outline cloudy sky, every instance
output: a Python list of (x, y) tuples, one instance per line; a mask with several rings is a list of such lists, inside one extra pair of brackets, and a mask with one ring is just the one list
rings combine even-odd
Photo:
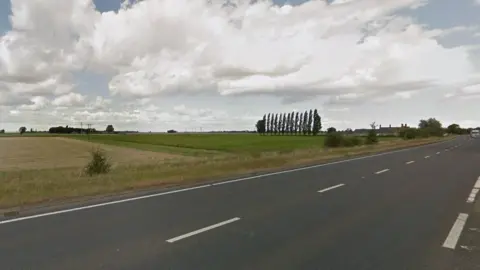
[(112, 123), (117, 129), (131, 129), (144, 131), (189, 130), (253, 129), (256, 120), (267, 112), (286, 112), (317, 108), (321, 114), (324, 127), (361, 128), (374, 121), (381, 125), (417, 124), (420, 118), (435, 117), (447, 124), (455, 122), (463, 126), (480, 126), (480, 0), (273, 0), (260, 0), (253, 4), (245, 0), (146, 0), (140, 1), (100, 0), (0, 0), (0, 128), (15, 131), (22, 125), (28, 128), (45, 129), (54, 125), (79, 126), (88, 122), (99, 130)]

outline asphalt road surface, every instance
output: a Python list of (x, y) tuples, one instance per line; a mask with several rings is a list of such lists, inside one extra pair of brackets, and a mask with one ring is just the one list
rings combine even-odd
[(77, 208), (0, 220), (0, 269), (157, 269), (262, 269), (350, 269), (354, 270), (371, 269), (387, 270), (414, 269), (460, 269), (469, 258), (457, 252), (476, 246), (469, 240), (478, 239), (474, 229), (479, 220), (474, 214), (476, 199), (475, 185), (480, 185), (480, 141), (461, 137), (448, 142), (326, 165), (180, 190), (173, 190), (147, 196)]

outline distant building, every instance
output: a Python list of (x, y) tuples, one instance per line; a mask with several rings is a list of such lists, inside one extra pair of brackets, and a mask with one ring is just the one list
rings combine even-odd
[[(389, 135), (393, 135), (397, 136), (400, 129), (407, 126), (406, 124), (401, 124), (401, 126), (399, 127), (393, 127), (390, 125), (387, 127), (382, 127), (382, 125), (378, 125), (380, 126), (376, 129), (378, 135), (384, 135), (382, 136)], [(367, 129), (365, 128), (363, 129), (355, 129), (353, 132), (353, 134), (358, 135), (366, 135), (369, 131), (371, 129)]]

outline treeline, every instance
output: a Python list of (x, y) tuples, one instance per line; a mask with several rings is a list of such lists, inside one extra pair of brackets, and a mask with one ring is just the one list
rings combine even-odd
[(97, 133), (98, 131), (94, 128), (89, 128), (91, 129), (85, 128), (78, 128), (66, 126), (65, 127), (61, 126), (57, 126), (59, 127), (53, 127), (49, 128), (48, 132), (50, 133), (61, 134), (84, 133), (88, 134), (89, 133)]
[(271, 135), (317, 135), (320, 131), (322, 127), (321, 123), (321, 119), (316, 108), (315, 110), (309, 109), (302, 113), (298, 112), (282, 113), (269, 113), (264, 115), (262, 119), (257, 121), (256, 128), (257, 133), (264, 135), (268, 134)]

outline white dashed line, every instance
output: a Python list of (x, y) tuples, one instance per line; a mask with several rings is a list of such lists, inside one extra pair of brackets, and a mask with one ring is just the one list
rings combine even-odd
[(468, 214), (462, 213), (460, 213), (452, 228), (445, 241), (443, 244), (443, 247), (453, 249), (455, 249), (457, 242), (461, 235), (463, 229), (468, 217)]
[(480, 177), (479, 177), (467, 199), (467, 203), (473, 203), (475, 200), (477, 195), (480, 190)]
[(328, 188), (323, 189), (318, 191), (319, 193), (323, 193), (330, 190), (344, 186), (344, 184), (337, 184), (339, 185), (332, 186)]
[(438, 155), (442, 152), (437, 152), (436, 154)]
[(416, 161), (410, 161), (406, 162), (407, 165), (410, 164), (414, 163)]
[(230, 219), (204, 228), (185, 234), (165, 241), (172, 243), (183, 239), (189, 237), (206, 231), (211, 230), (218, 227), (223, 226), (230, 223), (240, 220), (240, 218), (237, 217)]
[(374, 173), (377, 174), (381, 174), (389, 171), (389, 169), (385, 169), (377, 172)]
[(426, 159), (430, 158), (430, 156), (425, 156), (425, 160)]

